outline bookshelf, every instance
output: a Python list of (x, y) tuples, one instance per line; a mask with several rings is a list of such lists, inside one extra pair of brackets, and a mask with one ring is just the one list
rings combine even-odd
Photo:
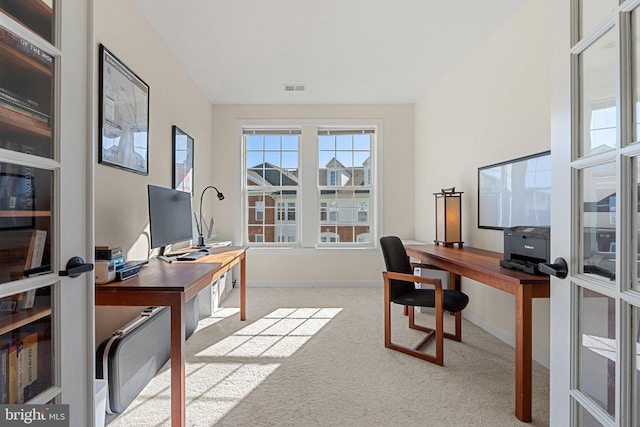
[(19, 311), (15, 313), (3, 314), (5, 313), (0, 313), (0, 335), (12, 332), (22, 327), (30, 324), (36, 321), (44, 319), (51, 315), (51, 305), (49, 299), (38, 298), (40, 299), (35, 303), (33, 308)]
[(0, 0), (0, 8), (6, 15), (23, 24), (29, 28), (35, 33), (49, 42), (52, 42), (53, 28), (53, 0), (48, 1), (38, 0), (24, 0), (18, 1)]
[[(47, 165), (56, 161), (54, 124), (56, 120), (54, 109), (59, 78), (56, 74), (56, 58), (60, 55), (54, 35), (54, 0), (0, 0), (0, 116), (0, 226), (0, 404), (13, 403), (45, 403), (51, 401), (51, 389), (58, 386), (53, 342), (59, 343), (60, 337), (55, 334), (57, 278), (51, 273), (53, 233), (55, 229), (53, 220), (55, 169)], [(35, 271), (43, 277), (35, 277)]]

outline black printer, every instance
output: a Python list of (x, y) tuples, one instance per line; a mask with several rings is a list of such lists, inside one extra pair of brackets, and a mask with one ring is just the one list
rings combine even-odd
[(538, 226), (517, 226), (504, 229), (504, 259), (500, 261), (500, 265), (503, 267), (517, 270), (532, 274), (543, 275), (538, 268), (538, 263), (550, 263), (550, 227)]

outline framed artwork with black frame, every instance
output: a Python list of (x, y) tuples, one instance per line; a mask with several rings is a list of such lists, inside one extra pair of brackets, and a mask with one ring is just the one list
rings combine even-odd
[(193, 159), (194, 149), (194, 139), (175, 125), (172, 128), (173, 154), (173, 188), (193, 194), (193, 169), (194, 163)]
[(100, 47), (99, 76), (99, 122), (100, 126), (99, 145), (99, 163), (123, 169), (148, 176), (149, 115), (149, 86), (105, 47), (101, 43)]

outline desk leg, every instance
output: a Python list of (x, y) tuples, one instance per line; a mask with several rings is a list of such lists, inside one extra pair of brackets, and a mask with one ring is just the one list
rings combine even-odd
[(520, 285), (516, 293), (516, 392), (516, 415), (518, 419), (524, 422), (531, 422), (532, 375), (532, 290), (530, 286), (524, 285)]
[(246, 256), (242, 256), (240, 263), (240, 320), (242, 321), (246, 320)]
[(177, 295), (171, 305), (171, 324), (170, 328), (171, 332), (171, 396), (171, 427), (182, 427), (186, 425), (185, 382), (185, 339), (184, 306), (182, 295)]
[[(453, 339), (458, 342), (462, 342), (462, 336), (461, 332), (462, 324), (462, 311), (457, 311), (459, 312), (454, 313), (455, 325), (455, 332), (453, 336)], [(459, 291), (461, 290), (461, 276), (457, 274), (449, 272), (449, 281), (451, 289)]]

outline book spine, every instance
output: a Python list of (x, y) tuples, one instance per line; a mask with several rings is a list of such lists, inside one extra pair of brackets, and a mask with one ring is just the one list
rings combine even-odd
[(33, 289), (28, 291), (23, 292), (19, 301), (19, 308), (22, 309), (28, 309), (33, 308), (35, 300), (36, 289)]
[(49, 124), (49, 117), (43, 114), (14, 104), (9, 102), (5, 102), (3, 99), (0, 99), (0, 106), (21, 114), (23, 114), (27, 116), (42, 122), (47, 125)]
[(22, 393), (23, 403), (34, 397), (34, 394), (31, 386), (36, 380), (38, 375), (37, 366), (37, 349), (38, 337), (36, 332), (32, 332), (21, 335), (22, 354), (22, 370), (21, 375)]
[(9, 46), (47, 66), (50, 67), (53, 65), (53, 57), (31, 43), (21, 38), (7, 30), (1, 27), (0, 28), (0, 42), (3, 42)]
[(17, 375), (18, 367), (17, 344), (13, 342), (9, 344), (8, 358), (9, 360), (8, 368), (9, 376), (9, 388), (8, 392), (9, 398), (9, 404), (13, 404), (18, 403), (18, 390)]
[(37, 102), (23, 97), (0, 86), (0, 99), (5, 101), (10, 102), (27, 109), (44, 114), (40, 111), (40, 107)]
[(30, 268), (40, 267), (42, 263), (42, 259), (46, 242), (47, 230), (36, 230), (33, 235), (34, 244), (34, 248), (31, 259)]
[(8, 404), (9, 402), (9, 352), (8, 354), (9, 349), (7, 343), (0, 348), (0, 404)]
[(17, 371), (16, 375), (17, 387), (17, 399), (16, 403), (24, 403), (24, 385), (23, 381), (24, 375), (24, 349), (22, 341), (17, 342)]

